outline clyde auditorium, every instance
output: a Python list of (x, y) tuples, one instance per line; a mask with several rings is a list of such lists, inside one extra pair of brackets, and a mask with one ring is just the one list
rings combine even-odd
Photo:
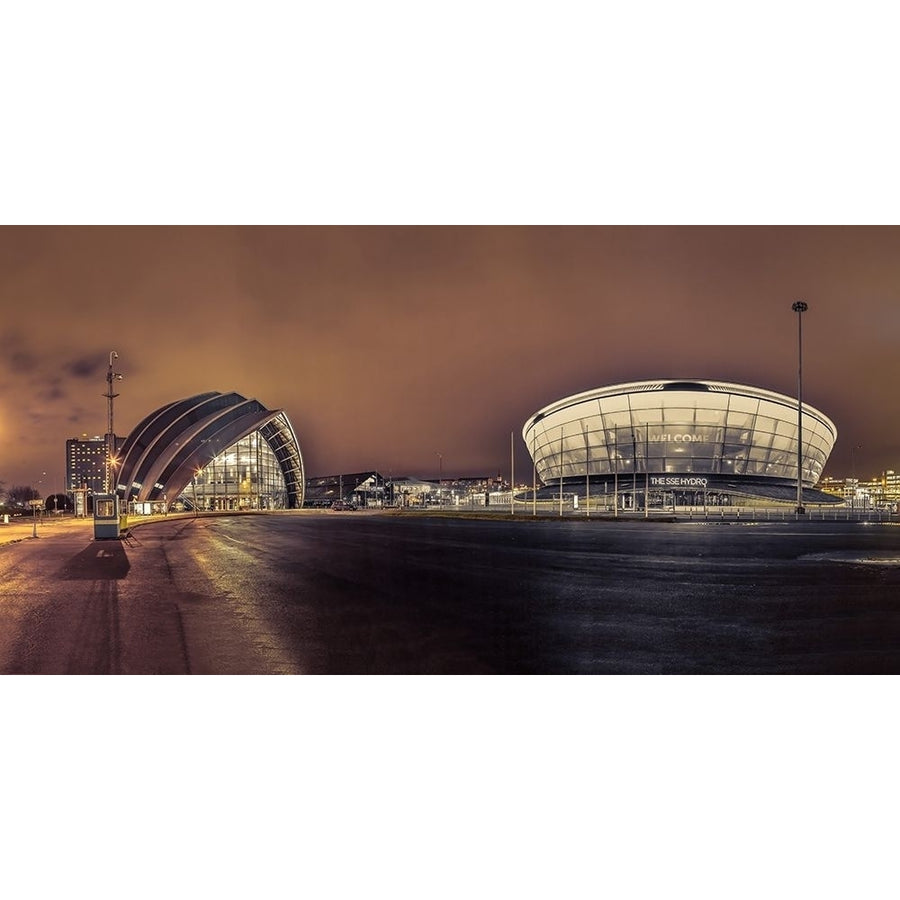
[(172, 505), (177, 503), (189, 508), (209, 510), (300, 508), (303, 504), (305, 483), (302, 455), (292, 425), (283, 410), (269, 410), (258, 401), (235, 393), (208, 392), (173, 402), (153, 411), (131, 431), (119, 450), (116, 468), (116, 493), (131, 509), (149, 512), (153, 504)]
[[(794, 502), (797, 498), (798, 403), (795, 398), (752, 386), (704, 380), (662, 380), (619, 384), (566, 397), (541, 409), (526, 422), (522, 434), (544, 488), (538, 496), (550, 497), (561, 491), (579, 496), (617, 493), (619, 506), (644, 506), (644, 493), (649, 492), (649, 504), (711, 505), (753, 502)], [(804, 403), (802, 407), (802, 501), (811, 504), (840, 502), (838, 498), (815, 489), (837, 437), (836, 425), (823, 413)]]

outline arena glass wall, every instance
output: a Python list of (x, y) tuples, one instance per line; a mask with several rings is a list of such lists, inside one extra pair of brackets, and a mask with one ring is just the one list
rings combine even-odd
[[(525, 423), (522, 435), (536, 466), (537, 476), (544, 485), (617, 477), (632, 482), (647, 474), (652, 489), (715, 488), (758, 496), (789, 500), (788, 486), (797, 482), (797, 401), (789, 396), (750, 386), (722, 382), (669, 380), (618, 384), (564, 398), (540, 410)], [(836, 425), (817, 409), (803, 403), (802, 422), (802, 484), (810, 489), (818, 482), (837, 437)]]

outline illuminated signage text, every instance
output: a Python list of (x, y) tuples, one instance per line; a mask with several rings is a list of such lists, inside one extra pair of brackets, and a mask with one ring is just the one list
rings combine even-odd
[(650, 476), (650, 484), (654, 486), (685, 487), (700, 487), (705, 488), (708, 483), (708, 479), (703, 477), (679, 476)]

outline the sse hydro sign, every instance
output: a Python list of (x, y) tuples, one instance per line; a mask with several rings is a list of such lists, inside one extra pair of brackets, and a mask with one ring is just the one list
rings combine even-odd
[(658, 487), (706, 488), (708, 484), (708, 479), (704, 477), (682, 476), (659, 476), (649, 475), (650, 486)]

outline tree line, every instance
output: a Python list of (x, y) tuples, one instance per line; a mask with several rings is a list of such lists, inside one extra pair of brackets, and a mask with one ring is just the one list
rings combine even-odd
[[(13, 485), (6, 489), (4, 482), (0, 482), (0, 507), (6, 510), (20, 509), (25, 507), (30, 508), (30, 501), (43, 499), (41, 494), (32, 485)], [(43, 505), (44, 509), (49, 511), (62, 510), (70, 511), (74, 508), (71, 498), (62, 493), (52, 493), (45, 499)]]

